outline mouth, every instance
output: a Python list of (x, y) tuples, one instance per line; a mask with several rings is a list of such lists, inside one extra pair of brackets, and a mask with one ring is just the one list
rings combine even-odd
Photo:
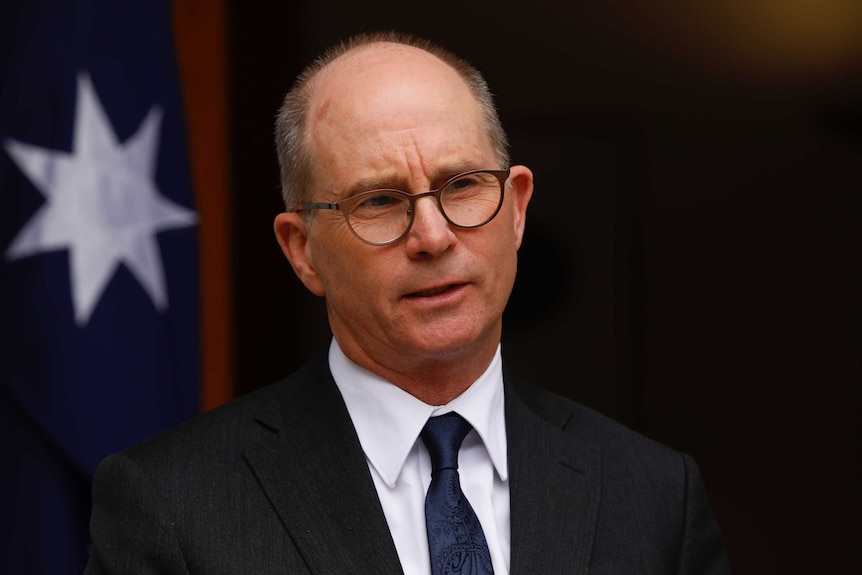
[(404, 296), (408, 298), (424, 298), (438, 296), (459, 287), (464, 284), (450, 284), (443, 286), (437, 287), (410, 293)]

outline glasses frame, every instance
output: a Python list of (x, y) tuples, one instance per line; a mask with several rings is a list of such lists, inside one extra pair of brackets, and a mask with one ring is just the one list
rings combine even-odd
[[(433, 196), (442, 215), (449, 224), (459, 229), (473, 229), (484, 226), (494, 219), (501, 209), (505, 194), (505, 186), (510, 174), (510, 168), (499, 170), (474, 170), (458, 174), (448, 179), (436, 189), (425, 192), (414, 194), (400, 190), (384, 188), (371, 190), (357, 194), (337, 203), (302, 203), (295, 206), (292, 211), (297, 212), (308, 210), (336, 210), (344, 217), (348, 227), (359, 240), (367, 244), (375, 246), (384, 246), (392, 244), (400, 240), (408, 234), (414, 221), (416, 201), (424, 197)], [(452, 221), (443, 209), (441, 199), (442, 192), (453, 182), (457, 179), (477, 173), (486, 173), (496, 177), (500, 185), (500, 196), (498, 204), (492, 214), (482, 223), (469, 226), (460, 225)], [(373, 242), (360, 237), (351, 224), (349, 214), (351, 207), (356, 203), (370, 196), (381, 192), (394, 193), (406, 198), (409, 203), (408, 214), (409, 220), (404, 232), (395, 238), (384, 242)]]

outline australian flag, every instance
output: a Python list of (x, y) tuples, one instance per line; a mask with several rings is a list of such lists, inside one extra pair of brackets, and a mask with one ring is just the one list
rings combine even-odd
[(91, 478), (101, 458), (154, 435), (197, 413), (199, 368), (196, 216), (193, 206), (173, 44), (170, 3), (163, 0), (5, 0), (0, 3), (0, 572), (8, 575), (82, 573), (87, 560)]

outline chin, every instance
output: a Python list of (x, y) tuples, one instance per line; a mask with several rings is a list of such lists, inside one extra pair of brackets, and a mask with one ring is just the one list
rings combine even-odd
[(500, 337), (498, 333), (496, 340), (492, 342), (488, 330), (478, 330), (473, 326), (455, 326), (447, 325), (437, 327), (431, 330), (425, 330), (412, 336), (409, 343), (405, 347), (415, 350), (419, 354), (432, 358), (447, 359), (456, 359), (460, 355), (465, 354), (472, 358), (484, 346), (493, 346), (495, 350)]

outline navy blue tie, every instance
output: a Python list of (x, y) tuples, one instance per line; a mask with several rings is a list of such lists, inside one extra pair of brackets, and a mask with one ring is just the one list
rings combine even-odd
[(458, 454), (462, 443), (472, 426), (456, 413), (452, 412), (442, 416), (430, 418), (423, 429), (421, 436), (428, 450), (432, 465), (432, 479), (426, 497), (425, 507), (432, 575), (492, 575), (493, 571), (488, 546), (478, 518), (461, 489), (458, 471)]

